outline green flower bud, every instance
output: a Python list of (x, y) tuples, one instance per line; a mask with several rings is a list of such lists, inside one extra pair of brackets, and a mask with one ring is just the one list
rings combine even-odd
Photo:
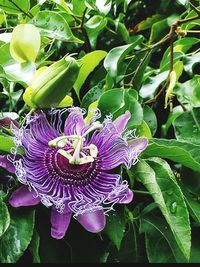
[[(79, 66), (75, 59), (69, 56), (67, 56), (48, 67), (43, 67), (37, 71), (36, 75), (33, 79), (32, 83), (26, 90), (23, 96), (25, 102), (31, 107), (47, 108), (52, 107), (59, 107), (59, 103), (64, 99), (73, 86), (77, 78), (79, 71)], [(70, 97), (68, 97), (70, 104), (72, 103)], [(63, 107), (63, 102), (62, 105)]]

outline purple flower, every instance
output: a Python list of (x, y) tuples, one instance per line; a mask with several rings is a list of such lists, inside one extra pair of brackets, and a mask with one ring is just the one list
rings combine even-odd
[[(105, 214), (112, 209), (115, 203), (126, 204), (131, 202), (133, 197), (133, 193), (128, 187), (127, 181), (123, 180), (117, 172), (115, 168), (122, 164), (129, 168), (138, 161), (138, 156), (147, 146), (147, 138), (135, 138), (129, 131), (122, 135), (126, 129), (126, 125), (131, 116), (129, 111), (119, 117), (114, 121), (107, 117), (102, 124), (98, 121), (99, 115), (94, 116), (90, 121), (89, 125), (85, 125), (83, 115), (83, 111), (79, 108), (57, 110), (53, 109), (49, 115), (50, 123), (43, 111), (28, 117), (23, 127), (17, 131), (15, 130), (15, 143), (24, 150), (24, 154), (21, 158), (14, 161), (17, 176), (19, 181), (24, 184), (13, 193), (9, 201), (13, 207), (35, 205), (41, 202), (47, 206), (51, 206), (51, 236), (57, 239), (64, 237), (71, 219), (72, 214), (86, 230), (95, 233), (100, 232), (105, 226)], [(63, 126), (63, 117), (67, 115), (67, 111), (69, 113)]]

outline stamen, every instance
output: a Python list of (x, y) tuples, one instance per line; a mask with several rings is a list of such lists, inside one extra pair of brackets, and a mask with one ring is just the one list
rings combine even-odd
[(100, 131), (103, 127), (103, 126), (99, 121), (95, 121), (97, 122), (92, 123), (91, 127), (82, 135), (85, 136), (91, 132), (95, 130), (100, 129)]
[[(62, 148), (58, 150), (58, 153), (68, 159), (70, 164), (84, 164), (93, 162), (95, 157), (97, 157), (98, 151), (97, 147), (93, 144), (91, 144), (88, 146), (84, 146), (84, 142), (86, 139), (85, 137), (91, 132), (98, 129), (102, 129), (103, 125), (98, 121), (92, 123), (91, 127), (81, 136), (77, 135), (64, 136), (58, 137), (48, 142), (49, 147), (50, 146)], [(85, 149), (89, 150), (89, 155), (84, 154), (82, 150), (87, 150)], [(67, 145), (69, 145), (70, 149), (66, 150), (63, 148)], [(72, 151), (74, 151), (72, 156)]]

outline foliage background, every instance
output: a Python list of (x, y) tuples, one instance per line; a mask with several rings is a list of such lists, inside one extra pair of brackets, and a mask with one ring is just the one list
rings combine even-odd
[[(128, 171), (122, 167), (121, 171), (124, 179), (128, 179), (135, 196), (132, 203), (124, 207), (116, 206), (114, 212), (109, 214), (105, 230), (99, 234), (92, 234), (85, 231), (74, 219), (71, 223), (66, 236), (60, 242), (50, 237), (50, 218), (49, 210), (41, 204), (35, 208), (24, 208), (14, 209), (9, 206), (7, 199), (18, 183), (4, 170), (0, 170), (1, 183), (0, 214), (0, 262), (7, 262), (113, 262), (200, 262), (200, 241), (198, 237), (200, 222), (200, 156), (200, 115), (199, 36), (200, 10), (199, 1), (175, 0), (156, 1), (144, 0), (139, 1), (129, 0), (73, 0), (69, 1), (59, 0), (46, 1), (26, 0), (0, 0), (0, 96), (1, 116), (5, 117), (7, 113), (20, 121), (29, 110), (22, 97), (23, 92), (27, 88), (36, 69), (50, 64), (58, 60), (68, 53), (78, 60), (82, 59), (83, 64), (76, 82), (69, 94), (73, 99), (73, 105), (88, 109), (98, 106), (104, 116), (110, 113), (115, 118), (128, 109), (133, 113), (128, 129), (136, 129), (136, 136), (146, 136), (149, 140), (149, 145), (137, 164)], [(42, 40), (41, 46), (35, 62), (18, 62), (10, 55), (10, 39), (15, 26), (24, 23), (34, 24), (39, 30)], [(0, 154), (9, 153), (13, 144), (8, 133), (1, 129), (0, 136)]]

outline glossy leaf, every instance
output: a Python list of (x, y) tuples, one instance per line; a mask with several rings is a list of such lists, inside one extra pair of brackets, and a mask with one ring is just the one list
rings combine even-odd
[(176, 1), (182, 5), (187, 6), (189, 2), (189, 0), (178, 0)]
[[(136, 91), (129, 89), (131, 90), (115, 89), (111, 89), (102, 94), (102, 95), (99, 100), (98, 107), (101, 111), (103, 117), (107, 116), (105, 115), (113, 114), (113, 119), (114, 119), (126, 112), (126, 110), (130, 110), (131, 114), (134, 114), (129, 121), (127, 125), (127, 127), (136, 126), (134, 125), (139, 125), (142, 123), (143, 115), (143, 111), (141, 107), (141, 106), (137, 100), (137, 95)], [(112, 99), (112, 101), (109, 100)]]
[(167, 120), (165, 124), (162, 125), (162, 130), (161, 128), (162, 133), (162, 137), (166, 137), (168, 131), (173, 122), (178, 116), (184, 112), (182, 107), (180, 105), (175, 107), (174, 107), (172, 111), (169, 115)]
[[(187, 21), (181, 25), (181, 29), (185, 30), (189, 30), (193, 28), (200, 23), (200, 19), (197, 17), (198, 18), (192, 21)], [(185, 18), (188, 18), (186, 19), (196, 16), (196, 13), (193, 9), (189, 12), (188, 13)], [(196, 8), (199, 9), (199, 7)]]
[(28, 62), (20, 63), (13, 59), (10, 54), (9, 47), (9, 43), (4, 45), (0, 48), (1, 59), (0, 57), (0, 65), (2, 66), (5, 73), (6, 78), (11, 81), (16, 81), (23, 84), (25, 86), (29, 85), (36, 71), (36, 67), (34, 63), (32, 62)]
[(11, 1), (7, 0), (0, 0), (0, 8), (4, 10), (6, 13), (11, 14), (16, 14), (27, 13), (29, 11), (30, 7), (30, 0), (23, 0), (23, 2), (20, 0), (15, 0)]
[[(163, 58), (163, 59), (160, 64), (160, 70), (161, 72), (168, 71), (169, 69), (170, 62), (169, 57), (168, 55), (167, 57)], [(178, 61), (183, 60), (181, 59), (185, 56), (183, 52), (174, 52), (173, 62), (174, 64)]]
[[(126, 45), (118, 47), (116, 47), (111, 50), (110, 51), (106, 57), (104, 61), (104, 66), (110, 76), (111, 76), (115, 81), (118, 75), (119, 67), (119, 66), (124, 60), (127, 54), (128, 54), (139, 44), (143, 41), (143, 37), (139, 35), (140, 36), (136, 36), (131, 44)], [(118, 77), (118, 80), (120, 80), (120, 77)]]
[(190, 142), (196, 144), (200, 144), (200, 108), (195, 108), (195, 109), (183, 113), (174, 120), (173, 124), (175, 131), (175, 133), (177, 140)]
[(132, 78), (133, 87), (137, 90), (139, 90), (140, 89), (143, 82), (143, 79), (144, 73), (149, 62), (151, 57), (151, 51), (148, 51), (144, 56), (143, 60), (142, 58), (141, 60), (135, 71), (135, 72)]
[(147, 214), (149, 215), (142, 216), (140, 228), (140, 232), (144, 232), (145, 234), (145, 240), (148, 258), (150, 263), (185, 263), (186, 261), (178, 247), (177, 247), (175, 239), (171, 230), (165, 221), (161, 218), (152, 214)]
[(164, 36), (166, 34), (169, 27), (168, 22), (167, 24), (167, 19), (165, 18), (153, 24), (152, 28), (151, 29), (150, 41), (148, 42), (152, 43), (159, 39), (159, 38)]
[[(194, 45), (200, 42), (198, 38), (190, 37), (185, 37), (184, 39), (180, 39), (174, 42), (174, 52), (180, 52), (185, 53)], [(163, 68), (166, 63), (165, 63), (168, 59), (169, 61), (170, 48), (167, 48), (162, 58), (160, 65), (161, 68)]]
[(37, 231), (34, 228), (33, 235), (30, 245), (29, 244), (29, 249), (33, 257), (33, 263), (40, 263), (39, 249), (40, 243), (40, 237)]
[(105, 230), (104, 230), (105, 232), (113, 243), (114, 243), (118, 250), (120, 249), (121, 242), (124, 236), (126, 226), (127, 222), (125, 217), (124, 210), (122, 209), (116, 213), (117, 212), (109, 213), (109, 216), (107, 217)]
[(151, 139), (152, 137), (151, 131), (147, 123), (143, 120), (141, 124), (141, 126), (140, 124), (138, 128), (137, 126), (136, 135), (138, 136), (142, 136), (140, 137), (144, 136), (148, 139)]
[(87, 55), (81, 58), (80, 62), (81, 66), (78, 77), (74, 85), (74, 88), (76, 93), (79, 98), (80, 96), (80, 90), (85, 81), (90, 73), (97, 67), (107, 54), (108, 53), (102, 50), (97, 50), (87, 54)]
[(191, 244), (191, 232), (190, 228), (189, 217), (186, 205), (184, 201), (183, 195), (179, 187), (176, 182), (175, 178), (172, 171), (169, 166), (165, 161), (158, 158), (150, 158), (147, 162), (142, 161), (138, 164), (136, 169), (135, 174), (137, 178), (148, 190), (151, 194), (154, 200), (158, 205), (162, 213), (165, 218), (171, 229), (177, 244), (187, 260), (189, 261)]
[(152, 135), (154, 135), (156, 133), (157, 129), (157, 118), (153, 110), (148, 106), (144, 106), (143, 109), (144, 120), (147, 124), (151, 131)]
[(190, 56), (185, 56), (183, 60), (184, 64), (184, 70), (191, 76), (193, 75), (193, 71), (195, 66), (199, 64), (199, 62), (200, 52), (198, 53), (196, 53)]
[(74, 42), (82, 44), (84, 42), (83, 41), (74, 36), (68, 24), (64, 18), (58, 13), (53, 11), (41, 11), (37, 13), (37, 14), (32, 21), (32, 22), (40, 31), (41, 35), (51, 38), (67, 42)]
[(104, 14), (105, 15), (107, 15), (108, 14), (110, 10), (112, 5), (112, 1), (110, 0), (96, 0), (96, 6), (100, 12)]
[(7, 230), (10, 224), (10, 215), (7, 207), (5, 203), (3, 201), (1, 196), (0, 201), (0, 215), (1, 213), (0, 220), (0, 237), (2, 237), (2, 236)]
[(200, 94), (199, 90), (200, 82), (200, 77), (199, 75), (195, 75), (193, 78), (183, 83), (178, 83), (174, 90), (177, 96), (179, 101), (183, 104), (189, 104), (193, 107), (200, 107)]
[(84, 96), (82, 100), (81, 107), (86, 108), (84, 109), (88, 109), (89, 105), (94, 102), (98, 100), (100, 97), (102, 93), (103, 89), (102, 87), (103, 87), (104, 82), (99, 82), (99, 83), (89, 90)]
[(96, 46), (97, 39), (102, 30), (104, 29), (107, 23), (107, 19), (99, 15), (95, 15), (97, 16), (94, 16), (85, 23), (84, 26), (86, 30), (87, 34), (88, 35), (91, 47), (94, 49)]
[(161, 85), (163, 81), (165, 81), (167, 77), (169, 72), (167, 71), (165, 71), (153, 77), (150, 77), (146, 79), (140, 90), (140, 96), (143, 98), (152, 98), (156, 92), (156, 91), (160, 85)]
[(163, 15), (157, 14), (155, 15), (151, 16), (153, 17), (148, 17), (148, 18), (138, 23), (134, 28), (134, 32), (137, 32), (135, 33), (146, 30), (152, 27), (153, 24), (163, 19), (164, 19)]
[(0, 252), (0, 262), (3, 263), (16, 263), (17, 261), (22, 255), (27, 248), (31, 240), (33, 232), (34, 225), (35, 215), (34, 211), (28, 210), (30, 211), (22, 211), (24, 212), (17, 210), (19, 211), (12, 211), (11, 214), (11, 218), (10, 225), (5, 234), (1, 237), (0, 244), (1, 249)]
[(72, 0), (72, 7), (73, 7), (72, 9), (74, 14), (78, 16), (82, 16), (85, 9), (86, 8), (85, 1), (81, 0)]
[(61, 108), (68, 107), (73, 105), (73, 101), (72, 97), (71, 97), (67, 95), (68, 96), (65, 96), (63, 100), (58, 104), (58, 107)]
[(181, 189), (184, 195), (186, 204), (187, 204), (188, 208), (190, 214), (197, 223), (200, 224), (200, 204), (197, 196), (196, 196), (189, 191), (187, 187), (183, 184), (181, 184)]
[(199, 152), (200, 146), (191, 143), (185, 142), (181, 142), (176, 140), (156, 139), (152, 139), (147, 148), (142, 154), (143, 158), (152, 157), (159, 157), (171, 160), (175, 162), (177, 162), (195, 171), (200, 171), (200, 156)]
[(12, 138), (6, 136), (0, 135), (0, 150), (1, 152), (10, 153), (11, 150), (14, 146), (15, 148), (15, 146), (14, 142)]

